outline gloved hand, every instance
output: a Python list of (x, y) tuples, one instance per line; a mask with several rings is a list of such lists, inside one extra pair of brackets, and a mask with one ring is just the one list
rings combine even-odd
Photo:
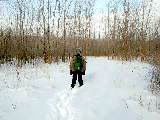
[(73, 73), (71, 69), (70, 71), (70, 75), (74, 74)]
[(85, 71), (84, 72), (83, 70), (82, 75), (85, 75)]

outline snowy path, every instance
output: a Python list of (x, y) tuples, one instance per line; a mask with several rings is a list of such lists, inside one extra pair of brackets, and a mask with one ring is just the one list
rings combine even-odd
[(148, 75), (151, 66), (144, 63), (140, 63), (136, 61), (130, 62), (125, 62), (110, 60), (105, 59), (107, 58), (87, 58), (87, 67), (86, 76), (84, 76), (84, 86), (70, 90), (71, 77), (68, 71), (68, 63), (53, 64), (49, 65), (43, 64), (40, 63), (37, 67), (33, 67), (28, 64), (17, 70), (14, 66), (5, 65), (1, 67), (0, 72), (0, 120), (107, 120), (105, 119), (112, 120), (160, 120), (160, 104), (159, 97), (152, 95), (147, 89), (150, 77), (152, 77)]
[(55, 107), (55, 102), (53, 105), (54, 100), (51, 99), (53, 98), (50, 99), (48, 103), (49, 103), (49, 104), (52, 109), (56, 109), (56, 112), (55, 110), (52, 112), (57, 114), (57, 116), (56, 120), (76, 120), (75, 111), (71, 104), (73, 98), (75, 93), (76, 93), (77, 89), (76, 91), (76, 87), (75, 90), (69, 90), (71, 89), (61, 91), (56, 94), (53, 99), (56, 99), (56, 105)]
[(71, 93), (65, 90), (66, 91), (59, 92), (57, 97), (59, 98), (58, 101), (57, 105), (56, 106), (58, 110), (59, 114), (60, 113), (59, 117), (62, 117), (58, 120), (74, 120), (74, 110), (70, 109), (72, 108), (71, 103), (70, 103), (73, 96)]

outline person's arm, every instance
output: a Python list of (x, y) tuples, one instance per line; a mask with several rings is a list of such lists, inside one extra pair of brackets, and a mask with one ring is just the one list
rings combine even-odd
[(82, 74), (85, 75), (86, 67), (86, 63), (87, 63), (83, 57), (83, 63)]
[(72, 58), (70, 62), (70, 75), (72, 75), (74, 70), (73, 68), (73, 64), (74, 58)]

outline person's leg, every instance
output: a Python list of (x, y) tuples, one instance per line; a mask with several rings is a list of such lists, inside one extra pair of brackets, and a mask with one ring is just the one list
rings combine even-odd
[(74, 87), (76, 83), (77, 77), (77, 73), (75, 72), (73, 72), (73, 75), (71, 87), (74, 88)]
[(78, 78), (79, 86), (82, 86), (83, 85), (82, 74), (81, 72), (78, 72)]

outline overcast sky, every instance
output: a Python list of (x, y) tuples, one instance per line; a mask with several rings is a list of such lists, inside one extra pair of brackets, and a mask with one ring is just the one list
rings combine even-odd
[[(13, 4), (11, 3), (15, 0), (0, 0), (0, 17), (4, 16), (2, 15), (7, 15), (7, 11), (8, 12), (10, 11), (8, 10), (7, 9), (10, 4)], [(100, 10), (105, 8), (107, 3), (109, 2), (107, 1), (119, 1), (117, 2), (118, 4), (120, 0), (96, 0), (95, 6), (95, 10), (96, 8), (97, 12), (102, 11)], [(154, 11), (157, 11), (157, 15), (159, 13), (160, 15), (160, 8), (159, 10), (160, 6), (160, 0), (153, 0), (154, 4), (153, 5)], [(134, 1), (136, 3), (137, 1), (141, 1), (139, 0), (131, 0)]]
[[(5, 22), (7, 21), (7, 18), (6, 20), (7, 16), (11, 15), (8, 13), (13, 12), (9, 9), (9, 5), (12, 5), (14, 0), (0, 0), (0, 23), (2, 23), (2, 21)], [(118, 6), (120, 2), (118, 2), (123, 0), (120, 0), (96, 0), (95, 5), (95, 11), (96, 9), (95, 16), (96, 14), (99, 15), (102, 11), (102, 9), (106, 9), (107, 8), (106, 6), (108, 2), (111, 3), (111, 1), (113, 2), (114, 1), (118, 1), (116, 2)], [(160, 0), (153, 0), (153, 5), (152, 12), (153, 10), (155, 15), (156, 14), (155, 16), (159, 18), (160, 16)], [(134, 5), (140, 1), (143, 1), (141, 0), (130, 0), (134, 2)], [(143, 0), (145, 1), (147, 0)]]

